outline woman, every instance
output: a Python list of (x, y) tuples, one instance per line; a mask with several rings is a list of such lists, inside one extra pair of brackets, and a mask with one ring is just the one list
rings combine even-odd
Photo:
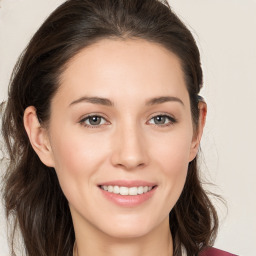
[(4, 197), (7, 217), (14, 219), (13, 235), (17, 227), (21, 230), (27, 255), (80, 255), (190, 255), (230, 255), (211, 248), (217, 233), (218, 221), (216, 212), (200, 182), (197, 164), (197, 155), (207, 112), (206, 104), (198, 94), (202, 85), (202, 73), (198, 49), (190, 32), (171, 10), (167, 2), (154, 0), (69, 0), (57, 9), (44, 23), (34, 36), (15, 67), (9, 90), (9, 97), (3, 117), (3, 135), (11, 158), (5, 179)]

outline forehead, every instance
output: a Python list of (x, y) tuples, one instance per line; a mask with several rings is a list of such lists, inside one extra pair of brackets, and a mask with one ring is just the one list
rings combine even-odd
[(130, 95), (135, 96), (141, 94), (145, 97), (159, 96), (155, 94), (175, 94), (172, 96), (177, 96), (181, 97), (187, 94), (184, 76), (179, 58), (173, 53), (159, 44), (140, 39), (117, 40), (109, 39), (104, 39), (83, 49), (68, 62), (65, 71), (61, 74), (59, 93), (75, 98), (81, 96), (81, 93), (87, 95), (91, 94), (108, 98), (114, 97), (116, 92), (119, 91), (118, 98), (121, 90), (127, 97)]

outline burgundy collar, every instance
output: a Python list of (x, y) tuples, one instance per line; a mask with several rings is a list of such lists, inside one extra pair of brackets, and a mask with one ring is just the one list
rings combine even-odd
[(212, 247), (210, 247), (205, 249), (198, 255), (201, 256), (237, 256), (239, 255), (229, 253)]

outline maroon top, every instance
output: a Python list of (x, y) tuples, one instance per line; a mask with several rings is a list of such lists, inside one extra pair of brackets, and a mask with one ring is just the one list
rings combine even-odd
[(202, 251), (199, 256), (237, 256), (239, 255), (232, 254), (218, 249), (211, 247), (209, 248), (208, 248)]

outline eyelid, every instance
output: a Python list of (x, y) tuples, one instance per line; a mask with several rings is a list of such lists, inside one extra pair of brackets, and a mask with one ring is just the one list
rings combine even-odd
[[(104, 114), (100, 113), (92, 113), (88, 114), (79, 119), (79, 123), (85, 127), (90, 128), (99, 128), (106, 125), (108, 125), (111, 123), (108, 120), (108, 119)], [(91, 117), (99, 117), (105, 120), (106, 122), (106, 124), (93, 125), (85, 124), (85, 121), (89, 118)]]
[[(103, 126), (111, 124), (108, 117), (104, 116), (106, 115), (102, 113), (91, 113), (89, 114), (88, 114), (79, 119), (79, 123), (84, 126), (90, 128), (99, 128)], [(155, 113), (151, 115), (146, 123), (146, 124), (151, 125), (153, 125), (159, 127), (163, 127), (172, 125), (176, 123), (177, 123), (177, 119), (172, 115), (168, 113), (160, 112), (159, 113)], [(105, 120), (106, 122), (105, 124), (93, 125), (85, 124), (85, 121), (91, 117), (99, 117)], [(170, 122), (169, 122), (166, 124), (152, 124), (148, 123), (154, 118), (157, 117), (160, 116), (168, 118)]]
[(159, 116), (166, 117), (170, 120), (170, 122), (166, 124), (151, 124), (158, 127), (164, 127), (172, 125), (176, 123), (177, 123), (177, 119), (172, 115), (167, 113), (159, 112), (161, 113), (155, 113), (151, 115), (148, 119), (147, 123), (154, 118)]

